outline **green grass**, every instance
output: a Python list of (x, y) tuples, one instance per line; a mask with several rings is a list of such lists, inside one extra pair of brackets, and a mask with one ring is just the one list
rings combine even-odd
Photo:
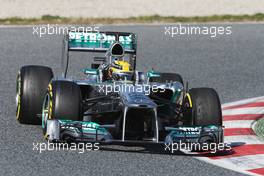
[(144, 16), (124, 18), (69, 18), (49, 15), (45, 15), (40, 18), (24, 18), (16, 17), (0, 19), (0, 24), (11, 25), (38, 24), (105, 24), (128, 23), (175, 23), (179, 22), (184, 23), (190, 23), (195, 22), (199, 23), (214, 22), (239, 22), (260, 21), (264, 21), (264, 13), (258, 13), (253, 15), (224, 15), (202, 16), (185, 17), (167, 16), (161, 16), (157, 15), (149, 16)]
[(258, 120), (254, 128), (254, 130), (258, 136), (262, 138), (263, 140), (264, 138), (264, 118), (263, 118), (259, 120)]

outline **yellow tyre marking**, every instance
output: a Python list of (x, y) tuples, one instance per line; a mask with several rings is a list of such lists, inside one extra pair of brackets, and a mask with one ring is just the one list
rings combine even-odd
[(48, 89), (51, 96), (52, 96), (52, 87), (51, 82), (48, 86)]
[(50, 103), (49, 114), (49, 119), (51, 119), (52, 109), (52, 100), (50, 100), (50, 101), (49, 105)]
[(44, 136), (44, 139), (47, 140), (48, 140), (48, 136), (47, 132)]
[(20, 109), (20, 94), (18, 100), (18, 105), (17, 110), (16, 117), (17, 121), (19, 119)]
[(191, 97), (189, 93), (186, 94), (186, 95), (188, 99), (190, 107), (192, 108), (193, 104), (192, 103)]
[(51, 82), (48, 87), (48, 92), (50, 97), (49, 101), (50, 99), (49, 106), (49, 114), (48, 118), (51, 119), (52, 111), (52, 87)]

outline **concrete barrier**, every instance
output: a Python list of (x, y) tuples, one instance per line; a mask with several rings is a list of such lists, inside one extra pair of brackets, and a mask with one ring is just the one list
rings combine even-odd
[(123, 1), (115, 0), (47, 0), (44, 1), (40, 0), (0, 0), (0, 18), (17, 17), (23, 17), (27, 18), (34, 17), (40, 17), (44, 15), (58, 15), (64, 17), (102, 17), (123, 18), (135, 16), (144, 16), (155, 15), (155, 14), (163, 16), (205, 16), (216, 15), (233, 14), (231, 15), (247, 14), (264, 13), (264, 1), (256, 0), (143, 0), (127, 0)]

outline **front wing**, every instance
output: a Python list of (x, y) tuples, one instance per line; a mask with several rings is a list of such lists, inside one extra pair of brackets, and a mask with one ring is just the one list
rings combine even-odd
[[(47, 140), (51, 141), (62, 142), (99, 142), (103, 143), (122, 142), (131, 142), (128, 140), (114, 139), (110, 132), (109, 133), (108, 128), (115, 128), (114, 126), (108, 125), (100, 125), (96, 123), (88, 121), (82, 121), (60, 120), (47, 120), (47, 132), (46, 136)], [(200, 143), (209, 142), (218, 143), (223, 142), (223, 127), (219, 126), (211, 125), (206, 126), (185, 126), (169, 127), (165, 127), (166, 137), (162, 140), (157, 141), (153, 139), (154, 140), (148, 140), (132, 141), (137, 142), (168, 143)]]

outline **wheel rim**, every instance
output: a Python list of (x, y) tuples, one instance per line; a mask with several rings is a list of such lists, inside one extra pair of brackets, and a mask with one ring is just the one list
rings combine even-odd
[(16, 117), (17, 121), (19, 119), (21, 102), (20, 104), (21, 100), (21, 79), (20, 72), (19, 72), (17, 77), (16, 86)]
[(50, 105), (50, 97), (49, 93), (47, 93), (44, 99), (42, 110), (42, 128), (45, 129), (46, 127), (47, 121), (49, 117), (49, 115), (50, 111), (49, 113)]

